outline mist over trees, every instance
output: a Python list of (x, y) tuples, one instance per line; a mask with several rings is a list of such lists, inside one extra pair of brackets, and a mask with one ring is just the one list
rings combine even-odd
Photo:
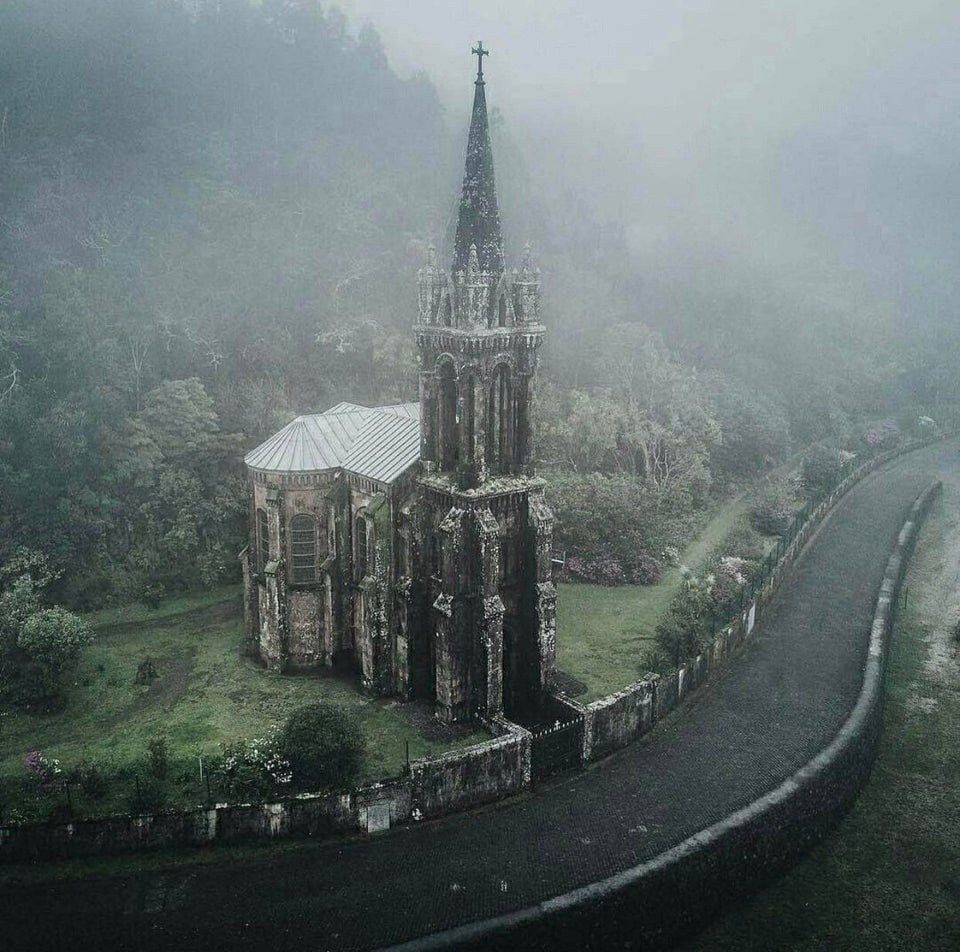
[[(426, 73), (401, 80), (390, 68), (375, 29), (350, 25), (338, 10), (307, 3), (182, 0), (10, 0), (0, 8), (0, 566), (24, 549), (42, 552), (57, 570), (51, 593), (78, 609), (234, 579), (246, 529), (242, 453), (299, 412), (320, 410), (340, 400), (384, 402), (416, 398), (414, 277), (430, 242), (448, 240), (461, 172), (462, 129), (445, 114)], [(528, 240), (543, 271), (548, 329), (539, 399), (539, 458), (547, 463), (559, 512), (587, 512), (590, 498), (635, 514), (634, 549), (676, 544), (688, 513), (732, 482), (749, 478), (784, 460), (791, 449), (824, 439), (853, 446), (871, 420), (895, 415), (906, 428), (922, 412), (948, 425), (954, 418), (958, 386), (939, 337), (909, 335), (901, 314), (804, 261), (780, 274), (757, 273), (706, 248), (677, 255), (675, 275), (644, 269), (630, 253), (623, 223), (597, 211), (584, 194), (533, 175), (515, 118), (494, 113), (492, 129), (510, 265)], [(568, 540), (614, 532), (570, 519)]]

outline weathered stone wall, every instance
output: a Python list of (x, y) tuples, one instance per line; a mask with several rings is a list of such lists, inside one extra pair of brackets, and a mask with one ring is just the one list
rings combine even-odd
[(496, 736), (488, 741), (438, 757), (412, 761), (408, 774), (346, 792), (320, 795), (307, 794), (274, 803), (221, 805), (138, 816), (121, 816), (68, 823), (0, 827), (0, 861), (124, 852), (133, 850), (296, 836), (323, 836), (355, 831), (374, 832), (394, 825), (465, 809), (516, 794), (530, 785), (530, 736), (526, 730), (499, 717), (487, 725)]
[(649, 731), (658, 717), (656, 704), (659, 675), (650, 675), (629, 688), (588, 705), (585, 710), (584, 747), (584, 761), (603, 756)]
[(318, 585), (308, 590), (288, 587), (287, 593), (288, 659), (290, 668), (313, 668), (326, 663), (328, 655), (324, 651), (324, 593), (322, 587)]
[(425, 816), (433, 816), (475, 806), (518, 793), (530, 784), (530, 760), (531, 752), (529, 732), (514, 724), (511, 730), (502, 736), (468, 748), (438, 757), (424, 759), (411, 764), (413, 803)]

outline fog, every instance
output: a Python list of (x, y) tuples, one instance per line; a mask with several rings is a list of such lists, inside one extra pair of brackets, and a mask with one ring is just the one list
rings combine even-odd
[(489, 101), (500, 108), (546, 192), (559, 180), (588, 193), (605, 215), (624, 222), (637, 263), (649, 280), (658, 269), (696, 268), (702, 255), (724, 262), (732, 281), (745, 268), (790, 275), (803, 267), (854, 279), (865, 293), (895, 302), (914, 321), (945, 306), (955, 287), (957, 189), (950, 181), (960, 143), (960, 16), (954, 3), (925, 0), (915, 3), (815, 0), (803, 3), (735, 2), (599, 3), (424, 2), (397, 4), (382, 0), (346, 0), (341, 5), (353, 22), (370, 21), (381, 34), (390, 61), (401, 74), (424, 69), (436, 85), (452, 119), (460, 119), (469, 107), (469, 42), (481, 37), (492, 52), (486, 63)]
[[(918, 803), (919, 827), (873, 805), (875, 848), (853, 824), (857, 866), (813, 856), (828, 903), (823, 934), (870, 924), (888, 942), (955, 933), (956, 878), (928, 876), (931, 855), (948, 870), (957, 769), (938, 753), (956, 743), (956, 717), (936, 663), (918, 680), (920, 639), (942, 660), (958, 636), (956, 517), (917, 546), (926, 579), (899, 594), (888, 575), (874, 625), (875, 596), (904, 518), (935, 472), (949, 473), (934, 520), (960, 512), (956, 469), (959, 420), (960, 8), (956, 0), (620, 0), (338, 0), (0, 0), (0, 858), (30, 858), (0, 877), (0, 903), (30, 950), (112, 942), (195, 947), (378, 947), (495, 912), (575, 908), (548, 898), (642, 863), (675, 875), (654, 857), (742, 805), (828, 743), (842, 757), (818, 774), (844, 808), (873, 756), (877, 680), (854, 702), (869, 638), (874, 677), (880, 630), (897, 605), (917, 641), (887, 674), (902, 763), (887, 800)], [(349, 840), (310, 843), (246, 864), (231, 848), (199, 874), (184, 854), (92, 878), (32, 863), (43, 856), (303, 832), (319, 839), (350, 828)], [(522, 825), (499, 827), (497, 811), (412, 826), (445, 812), (510, 796), (638, 737), (766, 624), (772, 637), (729, 667), (737, 686), (713, 690), (639, 751), (638, 774), (606, 766), (507, 807)], [(792, 859), (797, 834), (776, 794), (775, 831), (753, 850), (697, 835), (718, 858)], [(812, 904), (796, 891), (797, 922), (774, 910), (754, 945), (809, 941)], [(709, 889), (674, 889), (683, 922), (711, 908)], [(410, 820), (410, 835), (363, 843), (355, 834)], [(844, 698), (869, 714), (833, 740)], [(685, 729), (683, 770), (656, 759)], [(487, 47), (485, 101), (474, 88), (477, 40)], [(684, 870), (726, 870), (680, 847)], [(329, 705), (342, 709), (328, 725), (300, 714)], [(801, 815), (820, 830), (805, 779)], [(627, 908), (601, 886), (603, 909)]]

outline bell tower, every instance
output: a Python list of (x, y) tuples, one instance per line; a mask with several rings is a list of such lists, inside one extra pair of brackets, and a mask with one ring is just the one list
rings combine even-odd
[(540, 322), (540, 277), (526, 249), (520, 269), (506, 270), (487, 116), (482, 60), (488, 53), (480, 43), (474, 50), (479, 62), (451, 270), (439, 270), (433, 248), (419, 274), (419, 312), (416, 334), (420, 363), (422, 536), (427, 583), (425, 620), (431, 638), (428, 682), (440, 717), (448, 722), (505, 712), (520, 719), (536, 709), (555, 677), (555, 592), (551, 581), (552, 515), (543, 498), (543, 481), (535, 476), (531, 412), (537, 353), (546, 330)]

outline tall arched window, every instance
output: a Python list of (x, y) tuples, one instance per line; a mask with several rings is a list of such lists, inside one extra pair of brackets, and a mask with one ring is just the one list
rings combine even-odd
[(267, 515), (265, 510), (258, 508), (256, 511), (256, 534), (257, 556), (257, 567), (259, 572), (263, 572), (269, 559), (269, 540)]
[(457, 429), (457, 384), (454, 366), (449, 360), (444, 360), (438, 369), (439, 385), (438, 420), (438, 457), (441, 469), (450, 469), (456, 466), (459, 459), (459, 443)]
[(473, 463), (475, 456), (475, 419), (476, 415), (475, 394), (476, 378), (472, 374), (467, 377), (464, 390), (465, 400), (465, 427), (467, 462)]
[(316, 519), (311, 514), (297, 514), (290, 520), (290, 544), (291, 580), (293, 584), (310, 584), (317, 582), (317, 534)]
[(512, 390), (510, 370), (506, 365), (500, 364), (494, 372), (488, 397), (487, 416), (487, 463), (490, 473), (496, 474), (509, 472), (512, 459), (511, 433), (513, 428), (512, 411)]
[(366, 518), (363, 514), (359, 514), (355, 520), (354, 544), (355, 548), (354, 555), (355, 572), (357, 581), (361, 580), (368, 574), (368, 551), (369, 543)]

